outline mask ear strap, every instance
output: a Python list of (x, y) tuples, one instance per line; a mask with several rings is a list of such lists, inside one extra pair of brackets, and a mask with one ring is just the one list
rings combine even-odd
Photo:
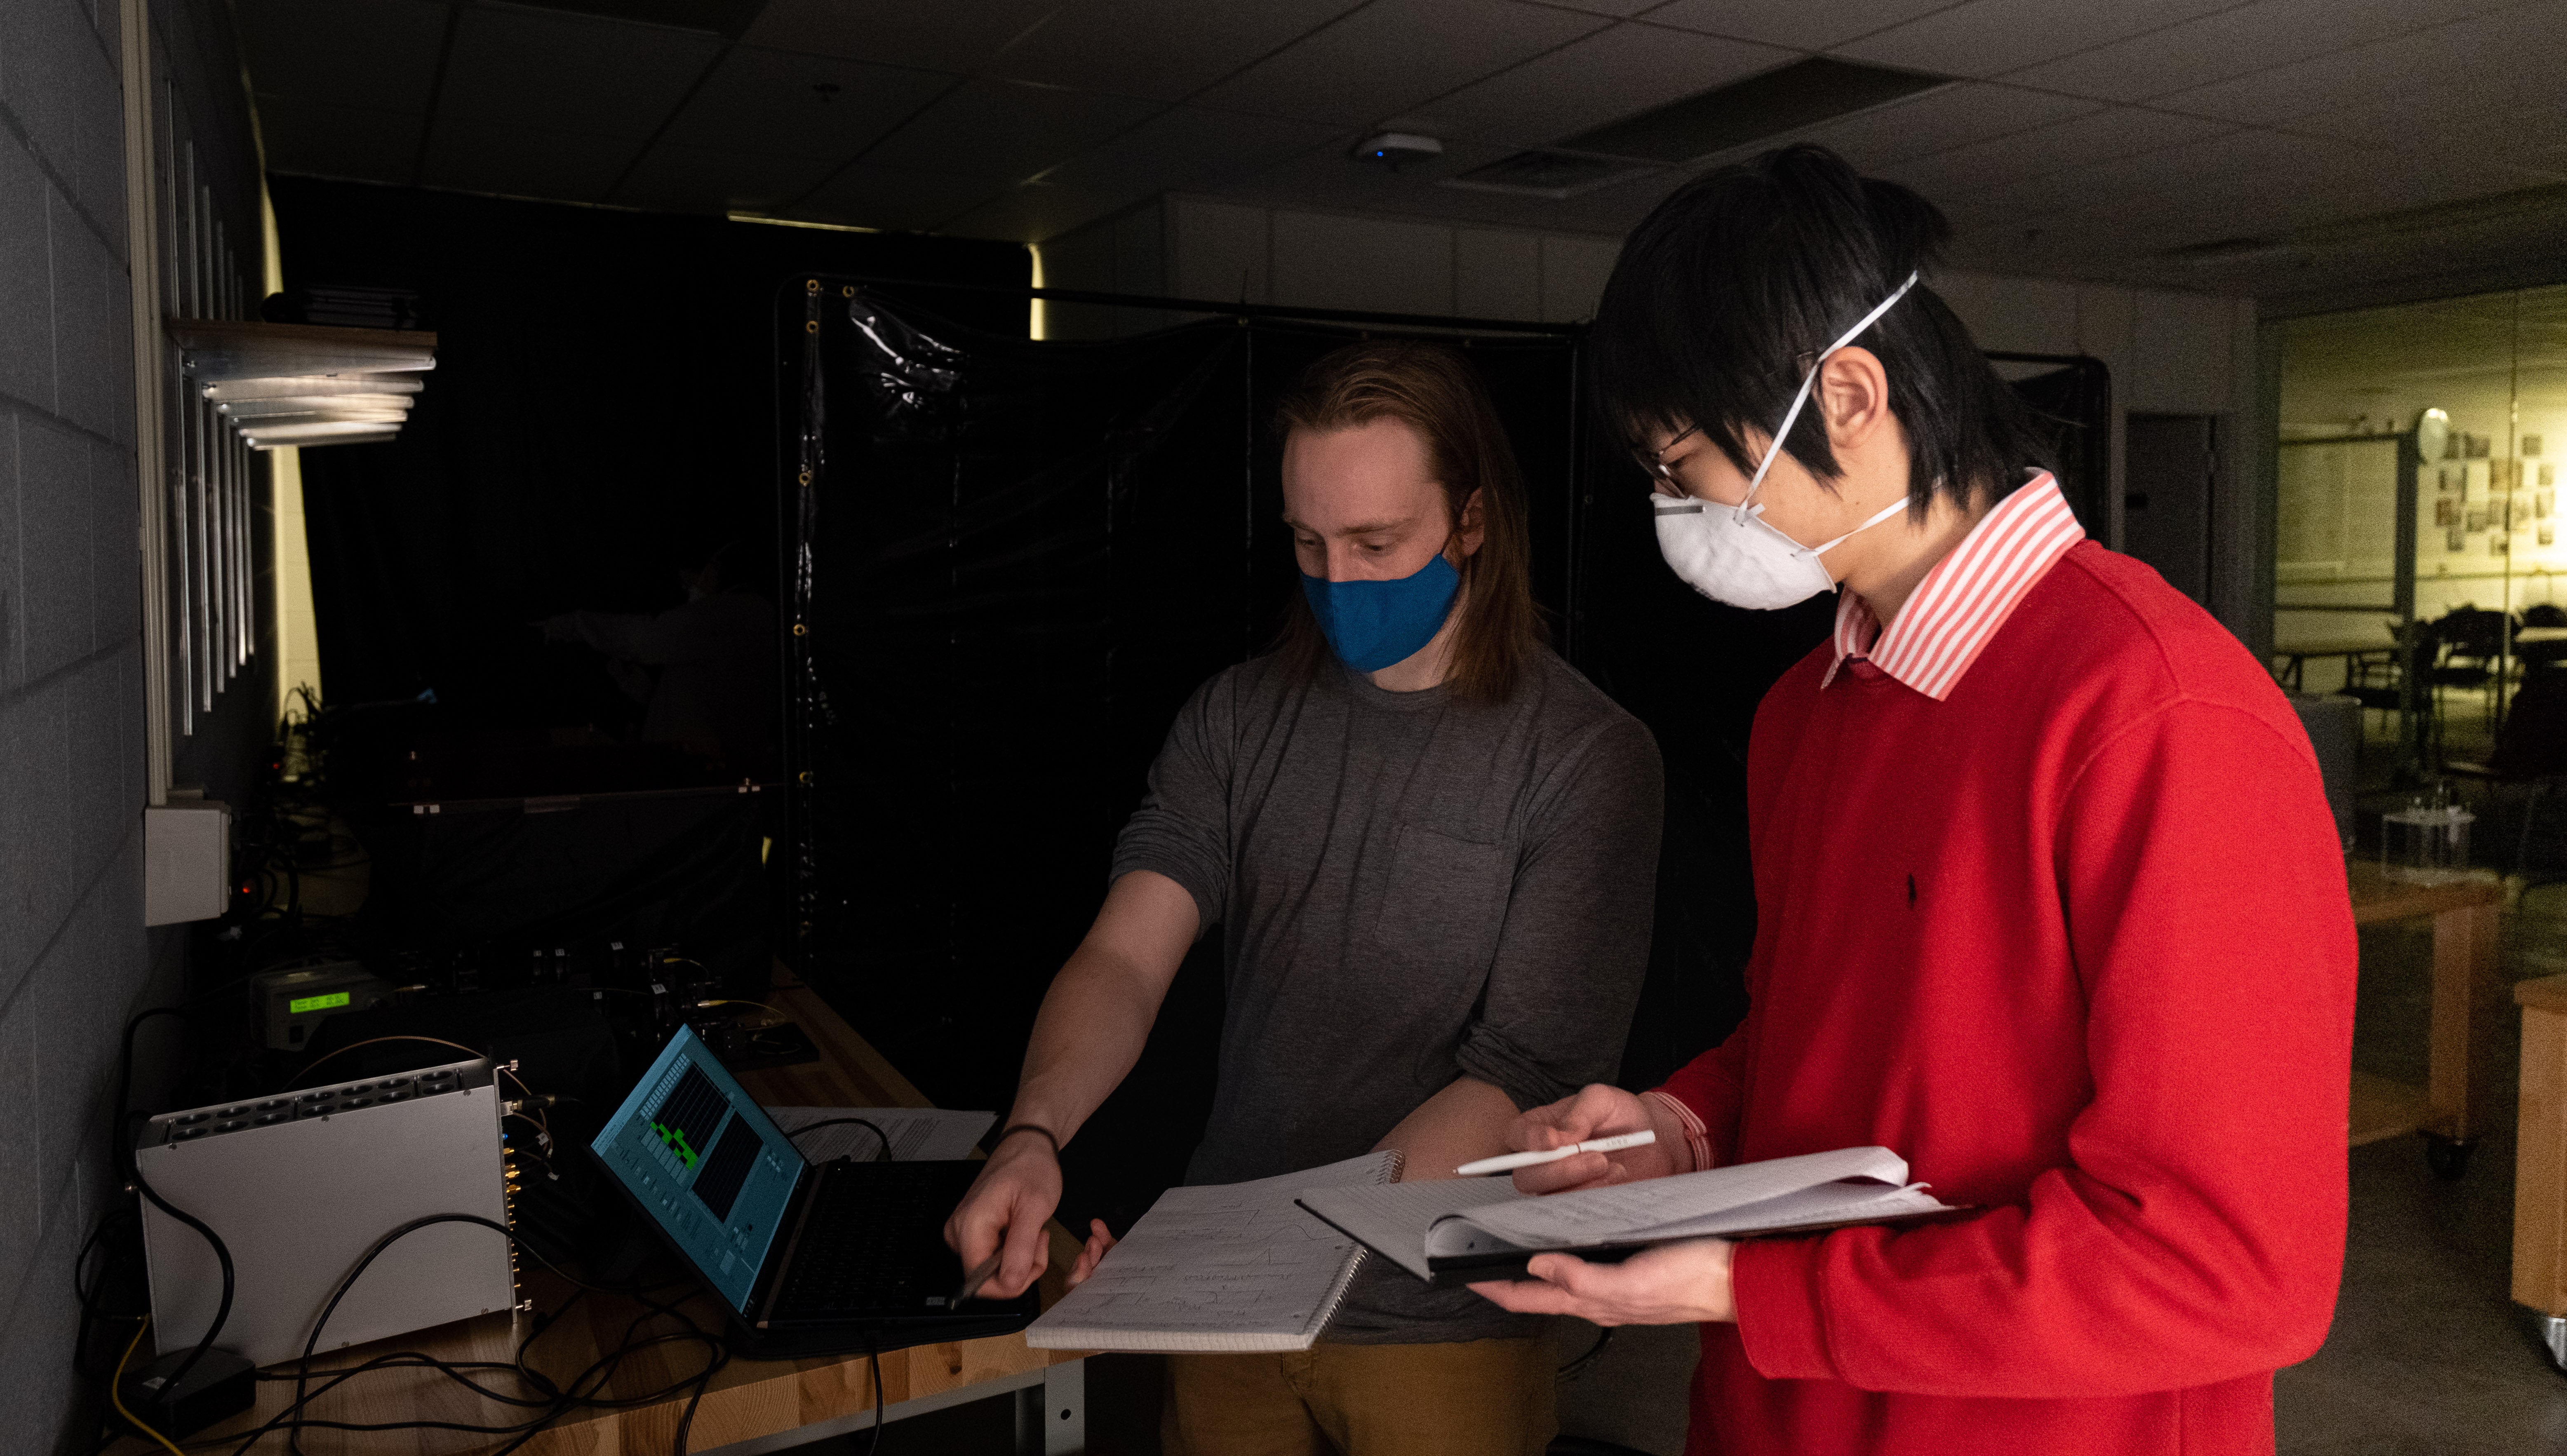
[(1809, 555), (1816, 556), (1822, 554), (1851, 536), (1888, 519), (1894, 515), (1909, 508), (1910, 501), (1902, 496), (1857, 525), (1823, 544), (1809, 549)]
[(1741, 506), (1752, 500), (1811, 395), (1817, 377), (1826, 360), (1868, 329), (1918, 282), (1919, 273), (1912, 270), (1898, 288), (1820, 354), (1804, 377), (1782, 424), (1773, 437), (1742, 501)]

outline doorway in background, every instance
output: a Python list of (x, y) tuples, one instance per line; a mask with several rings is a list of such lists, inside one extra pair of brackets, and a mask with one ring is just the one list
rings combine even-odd
[(2211, 416), (2132, 414), (2126, 426), (2125, 544), (2127, 553), (2153, 567), (2172, 586), (2205, 607), (2211, 555), (2211, 505), (2217, 455), (2217, 419)]

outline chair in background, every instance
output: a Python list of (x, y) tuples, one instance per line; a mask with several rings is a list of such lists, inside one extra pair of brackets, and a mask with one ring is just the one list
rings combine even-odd
[(2505, 655), (2508, 621), (2505, 613), (2463, 605), (2434, 622), (2434, 634), (2444, 647), (2431, 679), (2434, 688), (2459, 688), (2485, 694), (2485, 715), (2492, 722), (2494, 695), (2490, 690)]
[(2486, 786), (2485, 816), (2495, 820), (2485, 848), (2512, 856), (2503, 868), (2528, 880), (2567, 880), (2567, 673), (2543, 672), (2528, 676), (2515, 693), (2486, 762), (2449, 761), (2442, 766), (2452, 777), (2480, 782)]
[(2416, 620), (2409, 625), (2410, 636), (2404, 645), (2386, 654), (2363, 654), (2347, 660), (2347, 679), (2341, 693), (2357, 700), (2365, 711), (2399, 715), (2403, 705), (2402, 684), (2411, 681), (2416, 685), (2416, 707), (2423, 720), (2419, 727), (2419, 746), (2428, 757), (2438, 753), (2439, 713), (2432, 691), (2442, 649), (2433, 624)]
[(2520, 664), (2525, 676), (2554, 669), (2567, 661), (2567, 639), (2529, 642), (2520, 640), (2520, 635), (2529, 635), (2534, 628), (2544, 633), (2567, 630), (2567, 609), (2551, 604), (2543, 603), (2526, 607), (2520, 615), (2524, 633), (2519, 635), (2514, 645), (2514, 660)]

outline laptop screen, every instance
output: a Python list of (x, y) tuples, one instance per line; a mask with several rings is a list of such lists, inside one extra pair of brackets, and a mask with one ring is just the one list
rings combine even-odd
[(744, 1091), (690, 1028), (681, 1027), (602, 1130), (592, 1149), (696, 1265), (707, 1281), (744, 1314), (758, 1272), (786, 1214), (803, 1159), (786, 1136)]

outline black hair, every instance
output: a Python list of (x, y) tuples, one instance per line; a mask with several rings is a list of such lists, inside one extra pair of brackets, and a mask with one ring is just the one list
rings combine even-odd
[[(1861, 177), (1833, 150), (1801, 144), (1709, 172), (1669, 195), (1631, 234), (1603, 293), (1590, 336), (1594, 393), (1610, 428), (1633, 441), (1695, 426), (1746, 474), (1758, 464), (1743, 432), (1770, 433), (1780, 422), (1817, 354), (1940, 254), (1950, 227), (1934, 204), (1897, 183)], [(2054, 443), (2031, 409), (1998, 377), (1958, 318), (1921, 280), (1855, 341), (1881, 360), (1891, 408), (1910, 443), (1910, 510), (1921, 516), (1938, 489), (1965, 503), (1983, 489), (2002, 498), (2025, 481), (2024, 467), (2051, 465)], [(1806, 404), (1783, 448), (1825, 483), (1841, 476), (1820, 408)]]

